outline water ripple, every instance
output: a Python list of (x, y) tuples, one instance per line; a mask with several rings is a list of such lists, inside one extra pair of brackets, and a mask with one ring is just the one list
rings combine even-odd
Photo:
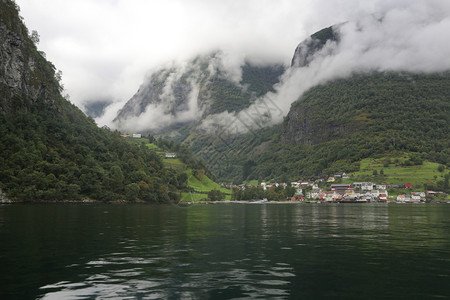
[[(339, 297), (344, 298), (380, 298), (387, 289), (390, 298), (407, 299), (405, 295), (419, 295), (427, 299), (431, 295), (446, 295), (445, 286), (450, 276), (448, 248), (449, 242), (448, 225), (444, 226), (442, 220), (448, 218), (448, 214), (437, 212), (433, 217), (435, 226), (428, 226), (425, 222), (431, 222), (424, 212), (410, 218), (404, 210), (400, 214), (388, 212), (387, 207), (351, 206), (293, 206), (285, 207), (278, 205), (274, 207), (234, 207), (233, 215), (224, 213), (225, 217), (221, 219), (222, 211), (215, 206), (198, 208), (209, 213), (204, 215), (198, 212), (191, 217), (183, 215), (178, 228), (175, 222), (164, 223), (156, 234), (155, 227), (149, 232), (148, 217), (141, 226), (113, 226), (117, 233), (107, 232), (103, 227), (97, 232), (105, 230), (102, 241), (112, 238), (106, 252), (100, 252), (97, 244), (93, 246), (93, 253), (85, 253), (62, 264), (65, 273), (58, 273), (52, 277), (53, 281), (44, 282), (38, 295), (43, 299), (252, 299), (291, 299)], [(383, 291), (373, 288), (374, 281), (383, 286)], [(404, 273), (407, 268), (414, 276)], [(325, 281), (332, 284), (324, 285)]]

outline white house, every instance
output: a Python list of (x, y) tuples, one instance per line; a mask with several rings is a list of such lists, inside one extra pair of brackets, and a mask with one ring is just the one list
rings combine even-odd
[(421, 198), (420, 195), (412, 194), (411, 197), (411, 201), (414, 202), (420, 202)]
[(175, 153), (171, 153), (167, 152), (166, 154), (165, 152), (165, 158), (176, 158), (176, 154)]
[(369, 191), (373, 190), (374, 184), (371, 182), (355, 182), (353, 183), (354, 187), (358, 187), (362, 190)]
[(140, 134), (133, 133), (132, 136), (134, 138), (140, 138), (143, 136)]
[(382, 184), (378, 185), (376, 185), (376, 189), (381, 190), (386, 190), (386, 185)]
[(375, 197), (379, 197), (380, 193), (380, 191), (378, 190), (371, 190), (370, 193), (372, 195)]
[(307, 193), (307, 198), (313, 199), (317, 199), (321, 197), (319, 195), (322, 191), (320, 189), (316, 188), (317, 189), (312, 189), (312, 191)]
[(418, 195), (422, 198), (425, 198), (426, 197), (425, 192), (413, 192), (410, 194), (414, 195)]
[(411, 201), (411, 196), (409, 195), (398, 195), (397, 198), (397, 202), (402, 202), (400, 203), (409, 202)]

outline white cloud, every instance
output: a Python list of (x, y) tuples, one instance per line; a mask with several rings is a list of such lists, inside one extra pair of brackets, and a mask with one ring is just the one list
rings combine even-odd
[[(350, 20), (357, 20), (371, 14), (385, 16), (383, 24), (378, 26), (375, 22), (361, 25), (366, 29), (362, 32), (355, 31), (351, 22), (344, 26), (345, 37), (337, 55), (317, 61), (315, 65), (299, 74), (294, 74), (279, 87), (277, 94), (270, 95), (283, 110), (287, 111), (300, 92), (315, 84), (359, 68), (396, 69), (431, 71), (437, 67), (445, 68), (449, 49), (448, 35), (449, 27), (450, 1), (443, 0), (237, 0), (59, 0), (15, 0), (21, 8), (21, 14), (30, 30), (38, 30), (41, 36), (39, 48), (46, 52), (48, 59), (63, 71), (63, 82), (74, 103), (81, 107), (88, 101), (108, 98), (116, 102), (111, 107), (119, 107), (135, 93), (148, 72), (163, 63), (175, 59), (182, 60), (220, 48), (229, 54), (229, 66), (232, 71), (246, 57), (251, 57), (254, 62), (282, 62), (288, 64), (298, 43), (312, 33), (325, 27)], [(110, 111), (99, 123), (112, 121), (114, 112)], [(305, 83), (300, 85), (295, 80), (296, 76)], [(373, 46), (372, 51), (365, 51), (367, 46)]]
[(90, 100), (110, 97), (117, 101), (129, 99), (137, 89), (148, 71), (165, 62), (175, 59), (181, 60), (219, 48), (236, 54), (241, 57), (250, 55), (257, 61), (279, 61), (288, 60), (297, 42), (306, 34), (301, 21), (308, 10), (302, 9), (303, 1), (253, 0), (246, 1), (230, 0), (223, 1), (179, 0), (119, 0), (115, 1), (69, 0), (17, 0), (26, 23), (31, 30), (38, 30), (41, 36), (39, 48), (46, 52), (48, 57), (63, 73), (63, 81), (74, 103), (78, 105)]
[[(338, 44), (331, 42), (315, 55), (315, 59), (306, 67), (289, 70), (284, 76), (275, 93), (271, 93), (257, 100), (255, 104), (248, 109), (238, 113), (231, 113), (210, 116), (201, 124), (200, 128), (214, 131), (218, 127), (226, 128), (228, 124), (234, 123), (239, 129), (232, 129), (237, 132), (243, 132), (260, 127), (257, 118), (248, 116), (259, 114), (266, 126), (279, 123), (289, 111), (291, 104), (295, 101), (307, 90), (317, 85), (333, 79), (346, 77), (356, 72), (381, 71), (392, 71), (424, 73), (450, 71), (450, 60), (447, 56), (450, 52), (450, 40), (446, 37), (450, 31), (450, 6), (446, 3), (440, 1), (418, 2), (414, 4), (409, 3), (408, 7), (394, 7), (379, 15), (366, 15), (355, 21), (348, 22), (339, 26), (340, 40)], [(273, 102), (283, 112), (278, 114), (276, 110), (256, 110), (266, 104), (269, 108)], [(261, 115), (266, 112), (272, 116), (268, 118)]]

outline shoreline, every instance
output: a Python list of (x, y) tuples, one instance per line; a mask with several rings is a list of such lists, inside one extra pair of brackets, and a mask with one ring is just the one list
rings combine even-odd
[(7, 205), (62, 205), (66, 204), (81, 205), (181, 205), (179, 206), (188, 205), (202, 205), (225, 204), (322, 204), (333, 204), (346, 205), (351, 204), (362, 205), (367, 204), (371, 205), (375, 204), (379, 205), (394, 204), (449, 204), (450, 202), (426, 202), (428, 203), (421, 202), (417, 203), (413, 202), (394, 202), (396, 201), (381, 202), (348, 203), (331, 202), (309, 201), (288, 201), (284, 200), (280, 201), (247, 200), (240, 200), (242, 201), (234, 200), (210, 201), (186, 201), (162, 203), (134, 202), (122, 201), (116, 201), (106, 202), (95, 200), (77, 200), (55, 201), (17, 201), (11, 200), (9, 201), (0, 201), (0, 206)]

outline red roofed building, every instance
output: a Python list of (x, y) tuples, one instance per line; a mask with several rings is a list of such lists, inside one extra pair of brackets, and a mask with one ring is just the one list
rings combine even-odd
[(345, 191), (349, 189), (350, 187), (351, 189), (351, 184), (332, 184), (331, 186), (331, 190), (341, 191)]

